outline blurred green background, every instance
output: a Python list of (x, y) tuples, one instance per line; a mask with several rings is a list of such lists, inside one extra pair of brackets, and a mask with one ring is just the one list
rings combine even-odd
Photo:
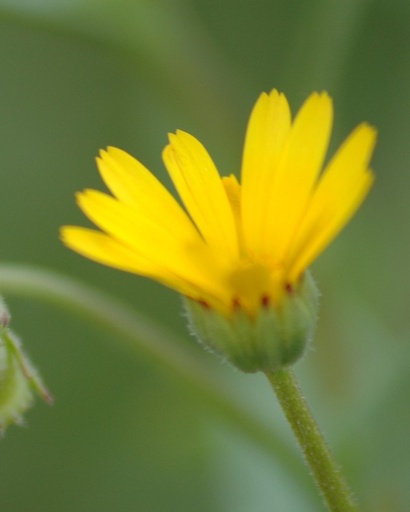
[[(224, 175), (239, 169), (243, 137), (250, 109), (260, 92), (275, 87), (286, 93), (295, 111), (312, 90), (327, 89), (334, 98), (336, 112), (333, 148), (363, 119), (379, 127), (379, 142), (373, 164), (377, 177), (376, 185), (359, 215), (315, 265), (314, 271), (323, 295), (319, 327), (313, 347), (296, 369), (315, 414), (365, 510), (375, 512), (402, 512), (410, 510), (410, 341), (410, 225), (410, 4), (404, 1), (370, 0), (260, 0), (248, 1), (194, 0), (0, 0), (0, 48), (1, 260), (41, 265), (66, 273), (120, 297), (163, 327), (181, 336), (181, 346), (195, 343), (186, 332), (177, 295), (157, 284), (92, 263), (65, 249), (58, 240), (58, 227), (64, 223), (87, 224), (74, 202), (73, 193), (86, 187), (102, 188), (93, 160), (99, 148), (114, 144), (132, 153), (168, 184), (160, 156), (168, 132), (180, 128), (192, 133), (206, 145)], [(27, 415), (25, 428), (11, 427), (0, 444), (0, 509), (5, 512), (179, 511), (295, 511), (311, 512), (324, 510), (308, 479), (303, 489), (277, 459), (273, 460), (251, 441), (227, 425), (160, 368), (133, 354), (116, 339), (67, 313), (22, 297), (6, 296), (13, 315), (12, 327), (19, 334), (57, 399), (53, 408), (39, 403)], [(197, 354), (253, 414), (294, 442), (264, 378), (240, 375), (197, 348)]]

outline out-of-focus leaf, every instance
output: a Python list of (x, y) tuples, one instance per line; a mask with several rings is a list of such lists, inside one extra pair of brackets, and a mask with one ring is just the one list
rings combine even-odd
[[(216, 49), (207, 32), (194, 12), (181, 0), (162, 2), (147, 0), (115, 0), (57, 0), (53, 1), (41, 0), (0, 0), (0, 16), (19, 22), (34, 24), (46, 29), (68, 33), (73, 37), (86, 38), (118, 50), (134, 59), (136, 73), (151, 86), (166, 95), (168, 102), (171, 94), (172, 101), (184, 110), (193, 114), (200, 124), (224, 139), (224, 146), (228, 149), (236, 132), (237, 120), (233, 97), (235, 89), (232, 83), (232, 75), (228, 72), (226, 63)], [(241, 81), (235, 85), (238, 92)]]

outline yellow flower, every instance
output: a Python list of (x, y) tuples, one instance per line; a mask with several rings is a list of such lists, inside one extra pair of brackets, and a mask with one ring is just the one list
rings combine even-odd
[(197, 139), (181, 130), (169, 135), (169, 143), (163, 151), (163, 160), (183, 204), (185, 210), (155, 177), (138, 161), (120, 149), (112, 148), (102, 151), (97, 161), (100, 173), (113, 196), (94, 190), (87, 190), (77, 195), (78, 204), (85, 214), (102, 231), (70, 226), (62, 227), (62, 239), (67, 246), (90, 259), (116, 268), (152, 278), (229, 319), (238, 309), (251, 319), (256, 318), (261, 308), (276, 308), (300, 283), (305, 271), (348, 222), (365, 198), (373, 181), (373, 175), (368, 167), (375, 143), (376, 131), (364, 122), (351, 133), (322, 171), (332, 126), (333, 110), (331, 100), (327, 93), (314, 93), (309, 96), (293, 120), (286, 97), (277, 90), (260, 96), (251, 114), (245, 140), (240, 182), (232, 175), (221, 178), (209, 154)]

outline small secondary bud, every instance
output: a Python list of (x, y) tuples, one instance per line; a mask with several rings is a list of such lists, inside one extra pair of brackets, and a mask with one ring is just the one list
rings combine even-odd
[(34, 400), (33, 391), (40, 395), (47, 402), (52, 404), (52, 397), (44, 385), (40, 377), (23, 351), (19, 340), (8, 327), (9, 320), (10, 316), (3, 300), (0, 297), (0, 433), (5, 431), (8, 426), (13, 423), (22, 423), (24, 413), (32, 404)]
[(29, 408), (33, 401), (33, 396), (29, 382), (26, 378), (8, 343), (3, 337), (0, 337), (0, 431), (2, 432), (12, 423), (21, 423), (23, 413)]
[(251, 318), (239, 307), (235, 309), (229, 317), (222, 314), (196, 301), (186, 298), (184, 302), (190, 327), (193, 332), (205, 347), (220, 355), (242, 371), (249, 373), (259, 371), (276, 371), (295, 362), (300, 358), (312, 336), (316, 324), (319, 292), (310, 274), (307, 271), (298, 284), (292, 288), (287, 289), (278, 305), (270, 304), (268, 297), (261, 297), (261, 307), (255, 318)]

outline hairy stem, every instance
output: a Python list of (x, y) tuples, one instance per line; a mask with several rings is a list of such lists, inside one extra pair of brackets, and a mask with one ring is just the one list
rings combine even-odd
[(328, 507), (331, 512), (359, 512), (357, 506), (354, 502), (350, 491), (319, 429), (317, 424), (310, 411), (293, 374), (289, 369), (283, 369), (279, 371), (266, 374), (275, 392), (279, 402), (301, 448), (317, 485)]

